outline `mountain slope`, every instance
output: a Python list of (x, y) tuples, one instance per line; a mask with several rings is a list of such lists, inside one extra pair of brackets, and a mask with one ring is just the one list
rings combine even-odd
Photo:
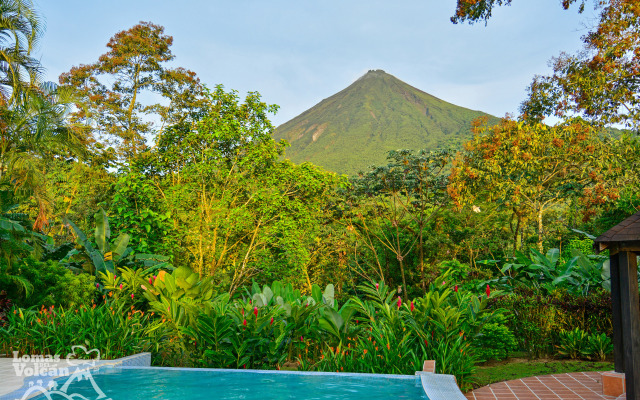
[[(471, 138), (470, 125), (472, 120), (487, 114), (453, 105), (409, 85), (381, 70), (371, 70), (351, 85), (277, 128), (274, 134), (276, 140), (285, 139), (292, 145), (287, 150), (287, 158), (297, 163), (308, 161), (335, 172), (353, 175), (371, 165), (386, 164), (386, 155), (390, 150), (413, 149), (459, 148), (463, 142)], [(490, 116), (491, 120), (498, 120)]]

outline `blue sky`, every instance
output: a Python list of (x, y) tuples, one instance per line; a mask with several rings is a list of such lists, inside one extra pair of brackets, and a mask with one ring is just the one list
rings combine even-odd
[(209, 86), (220, 84), (240, 92), (259, 91), (267, 103), (280, 105), (280, 111), (271, 120), (278, 126), (347, 86), (370, 69), (381, 69), (418, 88), (452, 103), (498, 116), (516, 112), (533, 75), (549, 72), (548, 60), (562, 51), (573, 53), (580, 48), (580, 36), (587, 32), (584, 27), (595, 18), (595, 12), (588, 8), (582, 16), (575, 10), (563, 11), (558, 0), (515, 0), (512, 6), (496, 9), (488, 25), (454, 25), (449, 20), (455, 9), (455, 0), (401, 0), (397, 1), (359, 0), (227, 0), (176, 0), (35, 0), (46, 21), (47, 29), (38, 52), (48, 80), (57, 81), (58, 75), (76, 65), (93, 62), (106, 51), (106, 44), (111, 36), (142, 21), (150, 21), (165, 27), (165, 32), (174, 37), (173, 53), (177, 56), (172, 65), (191, 69)]

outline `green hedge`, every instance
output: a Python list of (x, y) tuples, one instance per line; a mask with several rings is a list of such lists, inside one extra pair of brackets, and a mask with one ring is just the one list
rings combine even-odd
[(531, 290), (520, 289), (516, 292), (492, 300), (492, 307), (503, 308), (509, 311), (507, 325), (517, 338), (519, 349), (528, 352), (531, 357), (540, 357), (555, 354), (560, 341), (560, 334), (578, 328), (591, 334), (604, 333), (608, 336), (612, 337), (612, 315), (610, 294), (604, 291), (592, 292), (586, 296), (574, 295), (558, 290), (545, 297)]

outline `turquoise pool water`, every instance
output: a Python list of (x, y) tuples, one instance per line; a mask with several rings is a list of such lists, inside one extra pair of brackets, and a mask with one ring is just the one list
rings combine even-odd
[[(183, 369), (145, 368), (117, 368), (92, 374), (95, 382), (108, 398), (115, 400), (157, 399), (162, 400), (240, 400), (328, 400), (332, 399), (353, 400), (428, 400), (418, 378), (411, 376), (399, 376), (356, 374), (316, 374), (302, 373)], [(96, 393), (90, 381), (84, 380), (72, 384), (68, 389), (67, 394), (78, 394), (88, 399), (96, 399)]]

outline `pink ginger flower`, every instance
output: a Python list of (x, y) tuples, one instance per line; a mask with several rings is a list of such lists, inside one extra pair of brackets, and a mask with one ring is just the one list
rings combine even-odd
[(415, 308), (414, 305), (413, 301), (411, 301), (410, 304), (410, 310), (413, 312)]
[(398, 308), (400, 308), (402, 304), (402, 300), (400, 296), (398, 296), (397, 305)]
[(379, 288), (379, 283), (377, 283), (375, 285), (377, 291)]
[(490, 297), (491, 291), (489, 284), (487, 284), (486, 291), (487, 297)]
[(257, 317), (258, 315), (258, 308), (256, 307), (254, 307), (254, 311), (253, 311), (255, 316)]

